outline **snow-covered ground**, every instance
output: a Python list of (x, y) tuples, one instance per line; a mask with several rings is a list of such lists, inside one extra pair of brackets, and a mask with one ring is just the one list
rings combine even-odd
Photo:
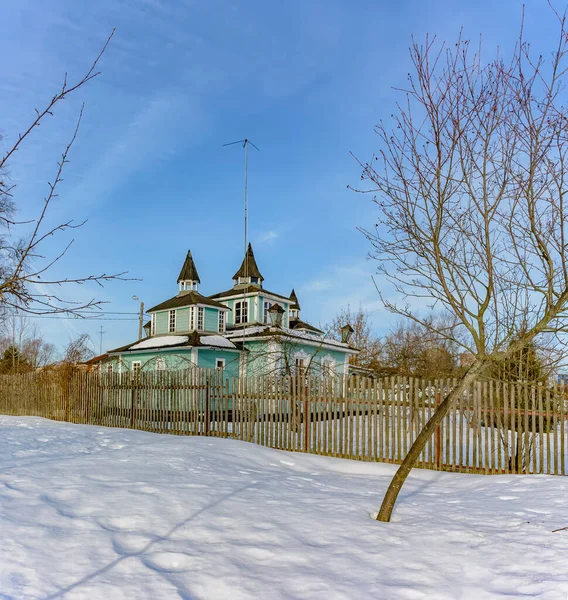
[(233, 440), (160, 435), (143, 432), (59, 423), (32, 417), (0, 417), (0, 599), (52, 598), (81, 599), (237, 599), (245, 598), (468, 599), (533, 597), (565, 600), (568, 596), (568, 530), (551, 533), (555, 529), (568, 526), (568, 478), (547, 476), (476, 476), (415, 470), (404, 487), (392, 524), (372, 521), (394, 466), (287, 453)]

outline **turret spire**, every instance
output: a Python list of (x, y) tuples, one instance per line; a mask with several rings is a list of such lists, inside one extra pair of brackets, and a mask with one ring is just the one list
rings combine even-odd
[(241, 265), (237, 272), (234, 274), (233, 279), (235, 285), (242, 284), (256, 284), (261, 285), (264, 279), (260, 272), (255, 259), (251, 244), (249, 243), (245, 256)]
[(187, 255), (179, 275), (178, 277), (178, 281), (180, 292), (187, 291), (197, 290), (200, 279), (194, 262), (190, 250), (188, 250)]
[(289, 298), (292, 302), (289, 309), (290, 318), (295, 319), (299, 319), (300, 313), (300, 307), (299, 302), (294, 289), (293, 288)]

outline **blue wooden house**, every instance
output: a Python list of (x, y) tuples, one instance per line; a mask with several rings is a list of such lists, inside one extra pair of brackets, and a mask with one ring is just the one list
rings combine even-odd
[(322, 331), (301, 319), (300, 305), (294, 290), (287, 296), (267, 290), (264, 286), (264, 279), (257, 265), (250, 243), (241, 265), (234, 275), (232, 288), (207, 296), (199, 292), (200, 279), (192, 255), (188, 252), (178, 278), (178, 294), (149, 309), (150, 320), (146, 327), (147, 337), (111, 351), (105, 367), (109, 370), (160, 370), (196, 367), (223, 369), (225, 377), (260, 375), (289, 375), (300, 372), (330, 374), (347, 374), (349, 357), (358, 351), (350, 346), (346, 335), (343, 341), (327, 338)]

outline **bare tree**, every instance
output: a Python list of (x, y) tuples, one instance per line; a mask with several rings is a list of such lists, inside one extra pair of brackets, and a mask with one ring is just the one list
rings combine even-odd
[(24, 315), (7, 314), (0, 322), (0, 352), (4, 352), (9, 348), (17, 349), (18, 355), (26, 365), (33, 369), (46, 366), (55, 360), (56, 353), (56, 349), (54, 345), (46, 341), (36, 324), (33, 323)]
[(324, 329), (328, 336), (336, 340), (341, 341), (342, 337), (341, 330), (346, 324), (350, 324), (353, 329), (353, 334), (351, 340), (352, 345), (359, 350), (359, 354), (353, 354), (350, 358), (350, 364), (357, 366), (373, 369), (380, 369), (380, 360), (382, 349), (382, 344), (380, 338), (373, 333), (369, 313), (361, 308), (354, 310), (349, 306), (340, 311)]
[(381, 372), (386, 375), (392, 374), (433, 379), (443, 377), (453, 377), (459, 374), (459, 362), (457, 345), (446, 338), (441, 338), (432, 329), (411, 321), (399, 323), (385, 338), (382, 351), (382, 365)]
[(64, 352), (63, 363), (70, 365), (76, 365), (81, 362), (84, 362), (94, 356), (94, 353), (91, 347), (92, 345), (90, 338), (88, 334), (81, 334), (70, 340), (66, 347)]
[[(568, 269), (566, 205), (568, 145), (568, 106), (562, 81), (567, 69), (568, 34), (565, 16), (549, 6), (558, 24), (558, 35), (551, 57), (534, 56), (521, 28), (519, 39), (507, 60), (501, 55), (484, 65), (481, 59), (481, 42), (477, 50), (460, 35), (456, 44), (441, 47), (429, 36), (424, 45), (413, 42), (411, 49), (413, 72), (396, 112), (392, 129), (381, 122), (376, 129), (380, 139), (380, 152), (363, 166), (363, 180), (370, 182), (380, 214), (375, 228), (363, 231), (374, 247), (374, 257), (382, 262), (379, 268), (404, 299), (400, 304), (382, 295), (384, 306), (459, 345), (474, 356), (473, 363), (421, 431), (390, 484), (377, 518), (389, 522), (398, 494), (418, 456), (458, 396), (491, 366), (504, 361), (547, 331), (559, 336), (564, 331), (568, 306)], [(449, 327), (437, 328), (412, 307), (413, 300), (427, 298), (434, 309), (446, 311), (456, 319)]]
[[(30, 124), (0, 156), (0, 310), (17, 310), (21, 312), (37, 314), (48, 313), (76, 313), (80, 310), (96, 308), (100, 305), (94, 298), (85, 302), (73, 302), (61, 296), (59, 290), (71, 284), (82, 284), (93, 282), (100, 285), (109, 280), (122, 278), (123, 273), (50, 278), (51, 268), (60, 261), (70, 249), (73, 241), (68, 242), (53, 256), (44, 256), (42, 249), (47, 239), (67, 231), (81, 227), (85, 223), (78, 223), (68, 220), (53, 226), (48, 223), (47, 215), (51, 204), (58, 195), (65, 167), (69, 160), (69, 154), (77, 136), (83, 112), (81, 108), (74, 131), (58, 162), (52, 181), (48, 183), (47, 192), (38, 215), (33, 221), (25, 222), (14, 220), (17, 207), (14, 197), (15, 187), (10, 184), (7, 175), (10, 159), (31, 136), (43, 121), (52, 116), (60, 103), (99, 75), (98, 65), (113, 35), (113, 31), (90, 67), (85, 74), (74, 82), (69, 82), (65, 73), (62, 85), (43, 109), (35, 111), (35, 116)], [(19, 233), (28, 226), (32, 230), (23, 234)]]

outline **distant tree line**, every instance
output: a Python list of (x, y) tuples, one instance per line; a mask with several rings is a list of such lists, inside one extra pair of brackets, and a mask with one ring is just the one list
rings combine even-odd
[(53, 344), (46, 342), (38, 327), (28, 320), (19, 316), (13, 316), (0, 320), (0, 374), (11, 374), (24, 373), (47, 368), (59, 368), (63, 366), (76, 365), (87, 360), (93, 356), (89, 335), (80, 334), (70, 339), (61, 352)]
[[(341, 310), (325, 328), (328, 335), (338, 340), (342, 339), (340, 329), (346, 323), (350, 323), (354, 330), (350, 344), (361, 351), (350, 359), (351, 365), (361, 368), (361, 372), (375, 377), (396, 376), (416, 377), (430, 380), (461, 377), (474, 359), (473, 355), (467, 354), (457, 342), (436, 333), (435, 329), (443, 330), (452, 326), (448, 317), (430, 317), (431, 326), (427, 327), (415, 322), (399, 322), (385, 335), (381, 336), (373, 332), (369, 312), (362, 309), (354, 311), (349, 308)], [(513, 352), (508, 359), (489, 367), (483, 378), (507, 382), (548, 382), (556, 371), (561, 357), (544, 339), (538, 346), (534, 341), (526, 347)]]

